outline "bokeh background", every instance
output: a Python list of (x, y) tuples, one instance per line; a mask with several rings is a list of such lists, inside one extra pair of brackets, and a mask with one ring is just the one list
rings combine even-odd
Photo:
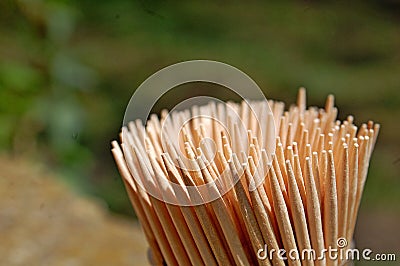
[[(356, 240), (360, 247), (372, 247), (377, 252), (399, 252), (400, 196), (400, 0), (370, 1), (274, 1), (267, 3), (252, 1), (246, 3), (223, 1), (206, 2), (182, 1), (166, 1), (22, 0), (18, 1), (6, 0), (0, 2), (0, 151), (4, 166), (0, 171), (0, 178), (22, 178), (39, 167), (42, 171), (51, 173), (49, 179), (63, 184), (73, 195), (93, 201), (111, 217), (118, 217), (118, 222), (135, 219), (110, 152), (110, 142), (118, 137), (126, 105), (135, 89), (151, 74), (168, 65), (190, 59), (209, 59), (225, 62), (241, 69), (253, 78), (264, 91), (267, 98), (281, 100), (289, 104), (294, 103), (298, 87), (303, 86), (307, 89), (308, 104), (322, 106), (328, 93), (335, 93), (340, 119), (352, 113), (358, 125), (371, 119), (381, 123), (382, 127), (373, 157), (363, 199)], [(177, 89), (164, 96), (153, 110), (157, 111), (196, 94), (212, 94), (227, 99), (225, 92), (209, 86), (198, 84), (194, 88)], [(27, 174), (15, 174), (14, 169), (25, 168)], [(3, 226), (8, 216), (3, 213)], [(8, 229), (0, 226), (0, 232)], [(11, 190), (19, 191), (14, 185)], [(73, 232), (79, 234), (78, 228)]]

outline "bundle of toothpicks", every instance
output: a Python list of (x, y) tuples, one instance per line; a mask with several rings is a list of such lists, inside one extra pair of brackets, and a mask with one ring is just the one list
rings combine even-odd
[[(123, 180), (132, 205), (142, 226), (149, 245), (151, 265), (344, 265), (347, 261), (343, 258), (333, 258), (322, 255), (330, 248), (350, 249), (357, 216), (367, 175), (370, 158), (378, 135), (379, 125), (370, 121), (359, 128), (353, 124), (354, 117), (349, 115), (345, 121), (337, 120), (338, 109), (334, 105), (334, 97), (329, 94), (324, 108), (306, 107), (305, 88), (300, 88), (296, 105), (291, 105), (286, 112), (283, 103), (278, 101), (244, 101), (240, 103), (229, 102), (225, 104), (212, 102), (204, 106), (194, 106), (189, 110), (169, 112), (162, 111), (160, 117), (152, 114), (144, 126), (142, 121), (133, 121), (123, 127), (120, 136), (122, 142), (112, 141), (112, 152)], [(314, 250), (316, 257), (289, 256), (297, 253), (301, 255), (303, 250)], [(184, 200), (188, 204), (176, 204), (169, 199)], [(272, 141), (260, 132), (274, 133)], [(237, 112), (238, 118), (229, 115), (228, 108)], [(274, 152), (270, 155), (267, 148), (275, 146)], [(285, 249), (286, 254), (278, 253)]]

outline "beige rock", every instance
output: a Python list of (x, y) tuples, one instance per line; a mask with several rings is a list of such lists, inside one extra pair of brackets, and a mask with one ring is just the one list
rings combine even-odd
[(133, 221), (110, 215), (104, 207), (93, 199), (84, 198), (75, 193), (57, 177), (52, 176), (44, 169), (22, 160), (12, 159), (5, 156), (0, 156), (0, 265), (74, 265), (148, 265), (146, 254), (147, 244), (139, 225)]

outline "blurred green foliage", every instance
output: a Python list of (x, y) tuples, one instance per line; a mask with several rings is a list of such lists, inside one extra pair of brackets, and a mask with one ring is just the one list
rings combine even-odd
[[(135, 88), (151, 74), (170, 64), (189, 59), (210, 59), (229, 63), (246, 72), (263, 88), (267, 97), (293, 103), (298, 86), (305, 86), (308, 90), (309, 104), (322, 106), (327, 93), (335, 93), (341, 118), (354, 113), (358, 125), (372, 118), (383, 125), (374, 156), (364, 198), (371, 206), (385, 203), (395, 207), (400, 198), (400, 163), (398, 118), (400, 114), (400, 3), (396, 1), (274, 1), (269, 3), (191, 2), (148, 1), (38, 0), (7, 1), (0, 2), (0, 147), (7, 152), (29, 156), (43, 162), (61, 173), (77, 190), (102, 197), (114, 211), (132, 213), (110, 153), (110, 141), (118, 137), (125, 107)], [(214, 89), (200, 86), (185, 90), (177, 90), (161, 99), (155, 111), (194, 94), (209, 93)]]

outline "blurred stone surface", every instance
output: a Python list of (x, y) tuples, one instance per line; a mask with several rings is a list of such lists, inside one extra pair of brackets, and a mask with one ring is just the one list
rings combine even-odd
[(148, 265), (146, 254), (147, 243), (139, 225), (135, 222), (111, 215), (99, 202), (79, 196), (57, 178), (51, 175), (42, 167), (4, 156), (0, 156), (0, 265), (49, 265), (53, 266), (106, 265)]

